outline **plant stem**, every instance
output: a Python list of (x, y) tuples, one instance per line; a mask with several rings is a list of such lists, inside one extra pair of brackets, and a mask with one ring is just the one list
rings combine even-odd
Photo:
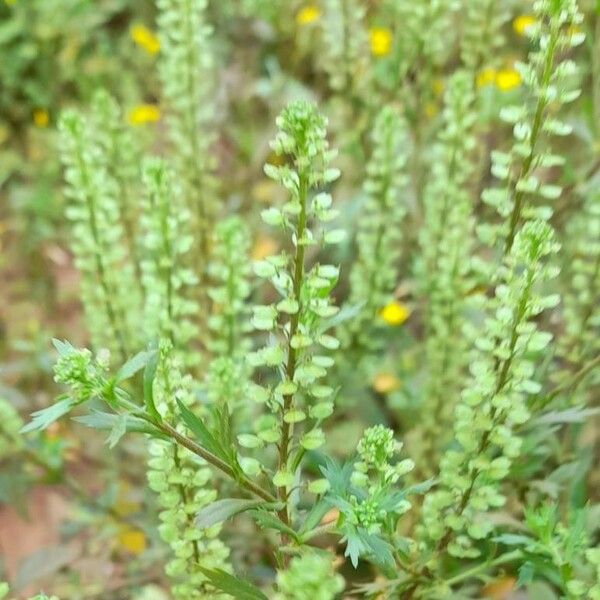
[[(299, 193), (298, 197), (301, 209), (299, 214), (296, 235), (296, 248), (294, 261), (293, 294), (299, 309), (290, 317), (290, 329), (288, 335), (287, 363), (285, 370), (285, 374), (288, 381), (294, 381), (297, 358), (296, 348), (292, 347), (292, 341), (298, 330), (300, 316), (302, 311), (301, 292), (304, 273), (304, 265), (305, 245), (303, 241), (307, 220), (306, 205), (308, 189), (308, 178), (302, 171), (299, 176)], [(285, 420), (285, 416), (292, 406), (293, 402), (293, 393), (284, 395), (281, 422), (281, 428), (282, 434), (279, 446), (279, 453), (278, 470), (287, 470), (290, 446), (290, 440), (293, 433), (292, 425)], [(286, 487), (280, 487), (278, 491), (279, 499), (286, 504), (280, 512), (280, 519), (289, 526), (290, 522), (289, 508), (287, 504), (287, 491)], [(285, 544), (285, 539), (281, 541)]]
[(561, 393), (577, 386), (585, 376), (600, 366), (600, 354), (585, 365), (570, 378), (553, 388), (540, 404), (538, 405), (537, 409), (542, 409), (544, 408)]
[(243, 488), (249, 492), (269, 502), (273, 503), (277, 502), (277, 498), (261, 487), (242, 475), (235, 473), (231, 466), (212, 453), (184, 435), (180, 433), (171, 425), (163, 420), (158, 421), (143, 411), (140, 406), (128, 400), (120, 399), (120, 404), (135, 416), (147, 422), (164, 434), (172, 438), (179, 444), (206, 461), (221, 471)]
[(485, 571), (490, 568), (514, 561), (522, 556), (522, 552), (520, 550), (516, 550), (500, 556), (493, 560), (485, 562), (463, 572), (450, 579), (446, 580), (446, 584), (450, 586), (475, 576)]
[[(534, 115), (533, 123), (531, 132), (529, 153), (522, 165), (517, 181), (521, 180), (528, 176), (533, 167), (533, 161), (535, 154), (536, 145), (541, 127), (543, 123), (544, 110), (547, 106), (547, 100), (545, 94), (541, 93), (539, 96)], [(526, 192), (513, 189), (514, 199), (513, 208), (510, 219), (509, 231), (505, 241), (504, 252), (505, 257), (510, 252), (516, 235), (518, 224), (522, 210)], [(541, 87), (544, 91), (548, 88), (552, 72), (555, 50), (558, 39), (558, 31), (553, 28), (551, 35), (545, 58), (544, 68), (542, 76)], [(509, 185), (514, 182), (509, 179)]]
[(232, 479), (238, 483), (241, 487), (268, 502), (277, 502), (277, 498), (244, 476), (237, 475), (229, 465), (213, 454), (179, 432), (169, 424), (163, 421), (156, 422), (146, 415), (137, 414), (137, 415), (155, 426), (163, 433), (171, 437), (181, 445), (193, 453), (199, 456), (220, 470)]

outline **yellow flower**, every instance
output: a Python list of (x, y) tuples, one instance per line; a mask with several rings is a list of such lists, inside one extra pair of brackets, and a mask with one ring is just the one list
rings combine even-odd
[(43, 109), (35, 109), (33, 112), (33, 121), (35, 125), (40, 128), (44, 128), (48, 126), (49, 122), (49, 114), (47, 110)]
[(497, 71), (495, 83), (497, 88), (502, 91), (509, 91), (517, 87), (521, 84), (521, 75), (514, 69), (510, 68), (508, 69), (504, 69)]
[(536, 23), (536, 18), (532, 15), (520, 15), (513, 20), (513, 29), (518, 35), (522, 36), (526, 35), (529, 28)]
[(393, 301), (382, 308), (379, 314), (382, 319), (389, 325), (396, 326), (400, 325), (406, 321), (410, 314), (409, 310), (405, 305), (395, 301)]
[(495, 69), (491, 68), (486, 68), (481, 70), (478, 74), (476, 78), (476, 84), (479, 88), (494, 84), (495, 82), (497, 73)]
[(153, 55), (159, 52), (160, 46), (159, 40), (155, 33), (143, 25), (138, 24), (132, 26), (130, 30), (130, 36), (134, 42), (149, 54)]
[(393, 37), (392, 36), (392, 32), (388, 28), (380, 27), (375, 27), (369, 30), (371, 52), (373, 56), (380, 57), (388, 55), (391, 51)]
[(373, 389), (377, 392), (381, 394), (387, 394), (392, 392), (400, 388), (401, 384), (400, 380), (394, 375), (390, 373), (385, 372), (381, 372), (376, 374), (373, 380), (372, 385)]
[(131, 554), (137, 555), (142, 553), (146, 548), (146, 536), (142, 531), (131, 528), (125, 528), (118, 534), (118, 541), (121, 547)]
[(312, 23), (316, 21), (320, 18), (322, 13), (319, 7), (314, 4), (308, 4), (299, 10), (296, 16), (296, 22), (300, 25), (307, 25)]
[(146, 104), (140, 104), (131, 109), (128, 114), (128, 122), (132, 125), (144, 125), (142, 124), (157, 122), (160, 118), (161, 115), (160, 110), (156, 105)]
[(443, 93), (444, 89), (444, 82), (442, 79), (438, 78), (433, 80), (432, 85), (432, 89), (436, 97), (440, 97)]

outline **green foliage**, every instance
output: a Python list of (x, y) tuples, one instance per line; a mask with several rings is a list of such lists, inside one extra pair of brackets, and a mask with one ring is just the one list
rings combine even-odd
[(570, 89), (570, 81), (576, 73), (576, 65), (568, 59), (560, 61), (560, 53), (569, 48), (575, 47), (583, 41), (583, 35), (568, 31), (569, 27), (576, 27), (582, 19), (575, 2), (566, 0), (560, 3), (561, 9), (555, 12), (553, 2), (543, 1), (536, 3), (538, 21), (528, 30), (532, 40), (540, 46), (530, 52), (528, 62), (518, 66), (528, 90), (528, 96), (524, 104), (505, 107), (499, 115), (504, 121), (512, 125), (514, 142), (509, 152), (493, 151), (492, 156), (492, 174), (502, 183), (502, 187), (488, 188), (482, 195), (482, 200), (496, 210), (504, 220), (499, 224), (478, 227), (481, 240), (488, 245), (494, 245), (500, 241), (504, 255), (509, 253), (522, 220), (536, 218), (547, 220), (553, 212), (545, 205), (534, 206), (532, 196), (538, 195), (544, 200), (554, 200), (560, 196), (562, 187), (542, 182), (535, 170), (561, 166), (565, 162), (561, 156), (551, 153), (549, 148), (542, 149), (542, 139), (568, 135), (572, 128), (555, 116), (557, 106), (574, 101), (580, 94), (579, 90)]
[(410, 509), (411, 505), (406, 498), (407, 492), (398, 490), (397, 485), (400, 479), (414, 468), (414, 462), (410, 459), (393, 462), (402, 445), (394, 440), (393, 431), (379, 425), (366, 429), (358, 445), (358, 459), (352, 472), (346, 468), (339, 469), (333, 464), (329, 464), (323, 471), (330, 484), (331, 490), (326, 499), (340, 511), (339, 528), (346, 541), (345, 555), (350, 557), (352, 564), (356, 567), (360, 556), (364, 556), (385, 569), (394, 569), (394, 547), (396, 543), (394, 535), (399, 517)]
[(323, 67), (328, 74), (330, 87), (337, 92), (345, 92), (352, 96), (360, 96), (365, 90), (368, 79), (368, 41), (366, 29), (364, 24), (365, 8), (356, 0), (324, 0), (324, 16), (322, 25)]
[[(116, 353), (121, 360), (125, 360), (137, 343), (139, 333), (137, 325), (138, 309), (135, 288), (129, 289), (134, 277), (132, 262), (126, 260), (127, 251), (123, 241), (124, 235), (117, 198), (117, 184), (109, 172), (108, 166), (110, 159), (104, 139), (104, 129), (112, 126), (111, 122), (105, 122), (100, 111), (87, 120), (74, 111), (66, 111), (61, 119), (60, 127), (62, 138), (62, 160), (65, 168), (66, 194), (71, 203), (65, 215), (73, 223), (72, 248), (76, 258), (76, 264), (82, 276), (81, 289), (88, 325), (96, 348), (105, 347)], [(105, 95), (97, 97), (97, 108), (105, 108), (102, 104), (111, 102)]]
[(18, 434), (23, 424), (18, 413), (8, 401), (0, 398), (0, 459), (8, 457), (22, 446), (23, 441)]
[(305, 451), (319, 448), (325, 442), (320, 423), (333, 411), (333, 389), (320, 382), (333, 363), (333, 358), (321, 352), (337, 348), (338, 340), (327, 333), (327, 320), (339, 311), (332, 303), (330, 294), (338, 279), (338, 268), (332, 265), (316, 263), (310, 269), (306, 265), (305, 251), (318, 243), (335, 244), (343, 240), (343, 231), (337, 229), (317, 230), (316, 225), (329, 223), (336, 215), (331, 196), (327, 192), (311, 193), (321, 186), (338, 178), (339, 171), (328, 166), (335, 153), (329, 149), (326, 139), (326, 122), (313, 105), (305, 102), (294, 102), (287, 106), (277, 120), (279, 130), (271, 146), (278, 156), (289, 156), (290, 163), (283, 166), (265, 165), (266, 174), (285, 188), (289, 195), (288, 201), (280, 208), (272, 207), (262, 212), (262, 218), (268, 224), (286, 231), (293, 241), (293, 254), (282, 253), (267, 258), (255, 264), (255, 274), (271, 282), (281, 299), (271, 304), (254, 307), (253, 325), (258, 330), (271, 332), (269, 343), (252, 354), (250, 360), (254, 367), (277, 368), (279, 381), (272, 385), (254, 387), (253, 399), (265, 403), (273, 414), (259, 423), (257, 435), (246, 434), (239, 442), (250, 447), (262, 446), (266, 442), (279, 444), (279, 462), (273, 481), (283, 498), (294, 483), (294, 471)]
[(200, 253), (193, 265), (199, 265), (197, 272), (203, 281), (208, 266), (211, 228), (215, 217), (215, 179), (213, 174), (215, 163), (211, 148), (214, 138), (212, 122), (214, 115), (214, 60), (211, 39), (211, 28), (205, 21), (206, 0), (157, 0), (159, 13), (157, 22), (161, 47), (159, 69), (167, 113), (169, 139), (174, 152), (174, 164), (182, 189), (183, 197), (194, 223), (196, 234), (194, 241), (195, 251)]
[(209, 327), (212, 333), (211, 340), (211, 352), (215, 355), (236, 358), (238, 362), (248, 348), (249, 343), (242, 338), (248, 330), (246, 301), (250, 293), (248, 278), (250, 273), (249, 260), (249, 232), (242, 220), (235, 215), (219, 222), (215, 228), (214, 238), (213, 259), (209, 271), (213, 284), (209, 293), (213, 306)]
[(508, 7), (493, 0), (465, 0), (461, 8), (465, 11), (465, 19), (460, 48), (461, 58), (465, 66), (471, 73), (475, 74), (482, 68), (495, 64), (497, 60), (495, 54), (505, 41), (502, 31), (502, 26), (509, 16)]
[(564, 309), (565, 331), (561, 341), (560, 350), (570, 369), (575, 370), (579, 369), (592, 359), (600, 354), (600, 307), (597, 301), (600, 296), (600, 193), (590, 190), (584, 198), (581, 213), (574, 215), (568, 226), (565, 243), (570, 261), (563, 266), (564, 275), (570, 280), (564, 296)]
[(395, 80), (397, 93), (407, 102), (407, 114), (412, 123), (420, 122), (425, 103), (432, 101), (432, 85), (433, 79), (441, 64), (443, 64), (453, 43), (452, 14), (459, 4), (453, 0), (425, 0), (424, 2), (390, 3), (392, 12), (397, 28), (397, 43), (394, 52)]
[[(119, 104), (104, 90), (92, 94), (89, 112), (76, 107), (64, 112), (60, 125), (70, 236), (92, 350), (57, 341), (54, 378), (62, 393), (50, 407), (36, 367), (24, 367), (14, 356), (32, 342), (2, 343), (2, 395), (33, 406), (32, 420), (25, 427), (11, 405), (0, 401), (1, 499), (22, 486), (13, 466), (22, 461), (26, 481), (59, 481), (76, 498), (87, 498), (70, 476), (88, 456), (64, 416), (103, 433), (114, 460), (94, 453), (93, 486), (104, 491), (93, 512), (110, 522), (89, 544), (134, 534), (135, 544), (107, 547), (111, 562), (135, 554), (122, 571), (125, 584), (147, 575), (157, 584), (131, 593), (148, 599), (170, 584), (173, 598), (333, 599), (349, 593), (368, 598), (419, 600), (488, 597), (500, 583), (513, 581), (532, 597), (537, 584), (567, 599), (599, 598), (597, 416), (600, 224), (596, 186), (598, 167), (592, 122), (600, 74), (592, 43), (583, 47), (583, 32), (591, 29), (573, 0), (537, 0), (530, 9), (519, 3), (425, 0), (365, 3), (357, 0), (208, 2), (204, 0), (157, 0), (158, 37), (138, 24), (129, 44), (146, 50), (142, 87), (111, 89), (119, 98), (148, 98), (147, 116), (125, 121)], [(60, 281), (73, 279), (59, 229), (56, 239), (38, 248)], [(106, 27), (109, 40), (131, 22), (150, 22), (152, 10), (105, 0), (121, 9)], [(122, 487), (131, 491), (140, 510), (122, 515), (116, 497)], [(129, 594), (123, 590), (86, 589), (68, 568), (64, 578), (83, 586), (74, 595)], [(33, 381), (15, 395), (10, 388), (16, 373), (30, 368)], [(26, 9), (4, 0), (0, 13), (14, 10), (21, 28)], [(46, 461), (43, 446), (53, 443), (69, 452)], [(9, 269), (7, 299), (23, 292)], [(69, 310), (56, 310), (57, 328), (75, 303), (67, 296)], [(15, 231), (10, 215), (1, 249)], [(153, 55), (161, 87), (154, 90)], [(13, 327), (3, 305), (2, 326)], [(275, 111), (276, 134), (267, 147)], [(345, 243), (345, 230), (355, 233), (353, 243)], [(150, 453), (142, 470), (135, 460)], [(86, 334), (72, 328), (79, 345)], [(8, 267), (18, 251), (1, 260)]]
[(428, 368), (427, 382), (424, 386), (419, 433), (414, 444), (416, 452), (423, 456), (423, 464), (436, 464), (435, 458), (449, 439), (448, 427), (461, 385), (467, 360), (468, 341), (463, 330), (468, 297), (473, 284), (470, 262), (473, 246), (473, 210), (469, 181), (474, 172), (473, 151), (475, 146), (474, 125), (476, 119), (472, 78), (468, 72), (456, 72), (449, 82), (445, 98), (444, 127), (439, 134), (431, 180), (424, 192), (424, 225), (419, 233), (420, 254), (417, 258), (415, 272), (422, 300), (426, 307), (424, 317), (426, 329), (425, 361)]
[(342, 577), (334, 572), (330, 558), (326, 555), (310, 552), (298, 557), (293, 558), (288, 568), (284, 571), (279, 571), (277, 578), (278, 593), (273, 597), (278, 600), (333, 600), (344, 588), (344, 581)]
[[(196, 514), (202, 508), (215, 500), (217, 492), (206, 485), (212, 475), (207, 466), (198, 462), (189, 451), (179, 447), (171, 441), (154, 440), (151, 444), (148, 477), (150, 487), (158, 494), (161, 507), (159, 532), (164, 541), (170, 545), (174, 556), (165, 567), (166, 573), (176, 581), (172, 589), (174, 597), (179, 599), (210, 598), (223, 597), (212, 589), (201, 569), (221, 567), (226, 564), (228, 550), (218, 539), (218, 526), (200, 528), (195, 525)], [(191, 378), (182, 375), (169, 342), (160, 347), (160, 355), (154, 383), (154, 395), (157, 409), (163, 419), (173, 420), (177, 413), (177, 401), (190, 408), (195, 403)], [(183, 423), (178, 428), (183, 434), (187, 430)]]
[(526, 396), (539, 392), (540, 386), (534, 379), (534, 364), (531, 359), (547, 346), (551, 338), (549, 334), (539, 331), (531, 318), (556, 304), (557, 297), (539, 294), (538, 286), (557, 272), (543, 261), (558, 250), (551, 227), (540, 221), (530, 221), (520, 230), (499, 274), (501, 282), (496, 288), (495, 297), (489, 301), (489, 313), (485, 323), (485, 330), (476, 342), (477, 351), (470, 363), (470, 375), (455, 413), (454, 435), (461, 447), (445, 452), (440, 467), (441, 486), (424, 500), (424, 522), (429, 538), (455, 556), (479, 556), (471, 541), (485, 538), (491, 532), (492, 524), (484, 515), (490, 508), (503, 506), (505, 499), (496, 483), (507, 477), (512, 461), (520, 454), (521, 442), (515, 429), (530, 418)]
[(376, 321), (378, 311), (391, 301), (398, 277), (398, 266), (401, 244), (401, 225), (406, 212), (404, 195), (408, 181), (406, 174), (408, 147), (406, 127), (402, 118), (393, 107), (387, 106), (380, 111), (375, 120), (372, 133), (373, 147), (372, 155), (366, 169), (367, 177), (364, 185), (365, 203), (360, 219), (356, 237), (358, 249), (357, 257), (350, 274), (350, 303), (361, 307), (358, 315), (343, 325), (346, 330), (344, 347), (350, 351), (363, 348), (373, 348), (376, 344)]
[(145, 295), (144, 320), (147, 340), (168, 339), (187, 366), (195, 364), (197, 358), (189, 344), (198, 334), (197, 327), (191, 317), (198, 311), (198, 304), (190, 298), (189, 288), (197, 283), (197, 278), (186, 264), (186, 259), (192, 246), (192, 238), (189, 232), (189, 212), (182, 201), (180, 191), (175, 182), (174, 176), (161, 159), (147, 159), (143, 171), (145, 189), (144, 210), (141, 220), (141, 227), (144, 233), (143, 245), (145, 252), (141, 266)]
[(580, 510), (570, 516), (568, 523), (560, 523), (557, 506), (548, 504), (535, 509), (528, 509), (525, 514), (525, 523), (532, 536), (506, 534), (498, 538), (520, 548), (526, 561), (520, 569), (520, 579), (524, 583), (539, 575), (546, 577), (558, 582), (564, 598), (572, 599), (581, 598), (597, 599), (600, 594), (600, 587), (597, 570), (600, 559), (597, 549), (590, 546), (586, 528), (586, 510)]

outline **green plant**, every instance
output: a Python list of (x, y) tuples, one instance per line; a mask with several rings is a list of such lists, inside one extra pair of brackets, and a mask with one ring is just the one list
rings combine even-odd
[[(336, 1), (213, 5), (201, 0), (158, 0), (160, 99), (166, 122), (145, 133), (125, 126), (118, 103), (102, 90), (94, 94), (89, 108), (64, 111), (60, 127), (73, 249), (90, 338), (88, 350), (56, 339), (55, 382), (64, 390), (53, 405), (35, 411), (22, 433), (47, 429), (70, 412), (80, 424), (105, 432), (121, 469), (148, 450), (138, 493), (144, 496), (144, 531), (157, 531), (144, 558), (164, 567), (174, 598), (335, 599), (349, 593), (364, 597), (433, 600), (488, 597), (499, 580), (532, 595), (539, 581), (553, 598), (599, 598), (597, 431), (599, 230), (596, 158), (586, 120), (592, 113), (598, 61), (580, 46), (589, 27), (575, 0), (535, 0), (532, 14), (518, 15), (508, 29), (513, 3), (416, 1), (411, 3)], [(83, 498), (64, 473), (40, 460), (36, 438), (21, 439), (19, 415), (0, 402), (0, 460), (28, 459)], [(267, 122), (284, 101), (270, 145)]]

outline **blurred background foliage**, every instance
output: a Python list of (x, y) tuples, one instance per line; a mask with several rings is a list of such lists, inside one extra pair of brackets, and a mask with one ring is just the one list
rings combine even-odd
[[(86, 344), (87, 335), (81, 321), (77, 277), (68, 249), (55, 126), (64, 107), (88, 105), (94, 89), (107, 87), (125, 109), (124, 117), (140, 141), (161, 145), (162, 136), (156, 61), (159, 47), (154, 28), (155, 10), (152, 2), (140, 0), (0, 0), (0, 394), (22, 415), (49, 404), (56, 391), (52, 383), (50, 337), (68, 337), (74, 343)], [(427, 144), (439, 125), (441, 99), (447, 79), (458, 59), (457, 38), (442, 31), (438, 40), (430, 32), (410, 30), (412, 24), (396, 17), (397, 2), (382, 0), (363, 1), (365, 29), (357, 29), (350, 48), (344, 48), (347, 74), (337, 70), (334, 82), (323, 40), (337, 35), (338, 15), (323, 3), (300, 0), (221, 0), (209, 2), (208, 17), (213, 26), (218, 64), (217, 151), (223, 202), (247, 215), (254, 231), (252, 255), (256, 260), (274, 252), (280, 242), (259, 225), (256, 210), (282, 193), (262, 175), (262, 163), (272, 159), (268, 145), (276, 115), (289, 98), (316, 98), (331, 121), (333, 144), (341, 148), (340, 165), (344, 176), (335, 194), (343, 200), (342, 222), (351, 230), (360, 199), (363, 166), (370, 149), (368, 117), (382, 100), (392, 98), (404, 79), (419, 82), (408, 111), (415, 144)], [(103, 438), (64, 422), (30, 442), (8, 441), (13, 452), (0, 455), (0, 578), (10, 578), (16, 592), (45, 588), (66, 598), (131, 598), (157, 600), (167, 597), (160, 568), (166, 552), (146, 518), (155, 502), (144, 486), (145, 474), (138, 467), (145, 449), (137, 439), (126, 439), (116, 454), (105, 451)], [(328, 436), (330, 448), (341, 455), (354, 448), (365, 425), (382, 420), (380, 411), (401, 410), (409, 422), (417, 391), (423, 384), (417, 345), (411, 342), (421, 334), (409, 277), (404, 278), (397, 289), (398, 306), (386, 319), (390, 327), (380, 335), (394, 337), (394, 351), (370, 367), (372, 403), (352, 407), (354, 419), (338, 418)], [(502, 46), (476, 67), (481, 123), (489, 125), (479, 154), (486, 171), (489, 149), (498, 146), (507, 128), (492, 128), (500, 109), (520, 95), (520, 77), (513, 65), (529, 50), (525, 31), (531, 4), (525, 0), (503, 0)], [(561, 182), (567, 191), (557, 207), (554, 219), (559, 229), (580, 205), (580, 182), (595, 171), (600, 155), (599, 137), (600, 89), (591, 76), (600, 59), (594, 36), (590, 34), (579, 56), (585, 93), (568, 116), (576, 134), (567, 140), (568, 159)], [(575, 496), (594, 456), (589, 451), (558, 467), (546, 485), (569, 486)], [(600, 18), (597, 2), (582, 1), (588, 35), (597, 29)], [(507, 598), (514, 583), (510, 578), (490, 585), (488, 598)], [(259, 542), (255, 547), (233, 548), (233, 554), (261, 554)], [(414, 51), (411, 72), (403, 73), (399, 65)], [(462, 23), (460, 11), (450, 12), (450, 30)], [(542, 591), (530, 598), (552, 598), (550, 590), (536, 584)], [(353, 405), (351, 386), (343, 401)], [(344, 280), (337, 294), (346, 293)], [(598, 518), (597, 504), (591, 517)]]

